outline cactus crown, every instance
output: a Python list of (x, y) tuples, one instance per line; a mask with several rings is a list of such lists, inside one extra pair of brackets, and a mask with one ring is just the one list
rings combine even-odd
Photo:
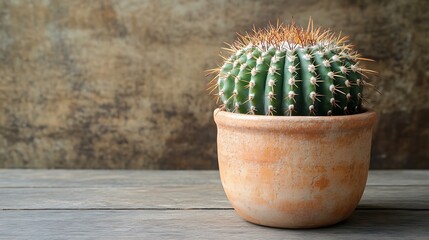
[(217, 92), (217, 102), (221, 101), (220, 108), (232, 112), (263, 115), (335, 115), (352, 114), (362, 112), (363, 88), (371, 85), (365, 81), (368, 73), (373, 73), (374, 71), (363, 68), (359, 62), (369, 60), (360, 56), (347, 41), (347, 36), (342, 37), (330, 31), (319, 28), (314, 28), (311, 17), (307, 29), (297, 27), (293, 22), (288, 25), (279, 24), (275, 25), (270, 24), (267, 28), (258, 30), (254, 28), (252, 32), (242, 35), (232, 44), (225, 48), (231, 55), (223, 56), (224, 62), (222, 66), (209, 71), (217, 75), (211, 81), (211, 92)]

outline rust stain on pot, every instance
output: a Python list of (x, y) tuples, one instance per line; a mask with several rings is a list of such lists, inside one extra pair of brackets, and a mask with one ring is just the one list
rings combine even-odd
[(315, 195), (313, 199), (307, 200), (285, 201), (280, 204), (274, 205), (273, 207), (278, 210), (287, 214), (295, 215), (307, 215), (309, 216), (315, 213), (320, 212), (324, 209), (323, 202), (323, 197), (319, 195)]
[(329, 180), (324, 176), (321, 177), (317, 180), (314, 182), (314, 186), (318, 188), (320, 189), (318, 190), (323, 190), (327, 187), (329, 186)]

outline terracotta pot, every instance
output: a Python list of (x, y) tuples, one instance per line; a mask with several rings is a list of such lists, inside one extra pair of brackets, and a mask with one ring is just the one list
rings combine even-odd
[(238, 214), (247, 221), (262, 225), (285, 228), (313, 228), (335, 224), (349, 217), (356, 207), (363, 193), (366, 183), (369, 166), (372, 130), (377, 115), (372, 111), (354, 115), (325, 117), (289, 117), (245, 115), (215, 110), (214, 117), (218, 130), (217, 140), (220, 177), (227, 197)]

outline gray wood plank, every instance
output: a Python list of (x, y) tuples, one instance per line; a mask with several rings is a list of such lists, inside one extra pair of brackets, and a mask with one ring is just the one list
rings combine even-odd
[[(156, 186), (177, 185), (220, 184), (219, 175), (218, 171), (172, 171), (164, 170), (160, 171), (146, 170), (44, 170), (0, 169), (0, 188), (23, 187), (32, 187), (36, 188), (41, 187), (59, 187), (63, 188), (72, 187), (87, 188), (100, 187), (112, 187), (116, 186), (127, 187), (136, 187), (152, 185)], [(369, 174), (368, 185), (429, 185), (429, 171), (421, 170), (371, 170)]]
[(115, 239), (293, 239), (346, 239), (350, 240), (359, 239), (375, 239), (380, 240), (389, 239), (427, 239), (429, 235), (429, 211), (368, 211), (364, 210), (356, 211), (349, 220), (328, 228), (304, 230), (288, 230), (263, 227), (246, 222), (240, 218), (231, 210), (210, 210), (166, 211), (80, 211), (70, 210), (68, 211), (2, 211), (0, 217), (0, 239)]
[(35, 209), (58, 208), (64, 209), (111, 208), (214, 208), (231, 208), (220, 184), (216, 185), (180, 186), (153, 186), (121, 188), (21, 188), (6, 188), (0, 189), (0, 209)]
[(370, 185), (366, 186), (364, 194), (357, 208), (364, 209), (424, 209), (429, 210), (429, 186), (374, 186)]
[(86, 188), (103, 187), (130, 187), (151, 186), (149, 185), (159, 186), (172, 185), (170, 186), (184, 185), (188, 186), (197, 184), (220, 184), (219, 174), (218, 171), (192, 171), (152, 170), (43, 170), (21, 169), (0, 169), (0, 188), (9, 187), (32, 187), (36, 188), (41, 187), (59, 187), (63, 188), (72, 187)]
[(370, 170), (368, 178), (367, 185), (429, 185), (429, 170)]
[(67, 239), (202, 239), (310, 239), (427, 239), (429, 235), (429, 171), (371, 171), (365, 193), (359, 207), (351, 219), (332, 228), (309, 230), (285, 230), (261, 227), (245, 222), (235, 215), (222, 189), (217, 171), (170, 171), (52, 170), (0, 170), (0, 239), (63, 239), (66, 235)]
[[(93, 208), (114, 209), (161, 208), (165, 209), (174, 208), (232, 208), (229, 203), (220, 184), (211, 184), (209, 185), (171, 186), (115, 187), (109, 188), (105, 187), (101, 188), (0, 188), (0, 209), (86, 209)], [(369, 209), (429, 209), (429, 186), (372, 186), (367, 186), (362, 199), (358, 208)]]

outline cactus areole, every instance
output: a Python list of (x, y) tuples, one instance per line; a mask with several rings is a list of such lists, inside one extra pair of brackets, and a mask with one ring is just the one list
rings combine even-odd
[(292, 24), (286, 25), (278, 24), (274, 26), (270, 24), (267, 28), (253, 31), (243, 35), (226, 49), (231, 55), (223, 56), (225, 60), (221, 67), (211, 70), (216, 76), (211, 82), (211, 89), (218, 97), (221, 109), (231, 112), (246, 114), (290, 116), (322, 116), (354, 114), (363, 112), (362, 103), (364, 87), (371, 85), (366, 82), (367, 74), (374, 72), (361, 66), (361, 62), (369, 60), (360, 56), (347, 41), (347, 36), (342, 37), (328, 30), (313, 27), (313, 23), (310, 19), (307, 29), (300, 28)]

